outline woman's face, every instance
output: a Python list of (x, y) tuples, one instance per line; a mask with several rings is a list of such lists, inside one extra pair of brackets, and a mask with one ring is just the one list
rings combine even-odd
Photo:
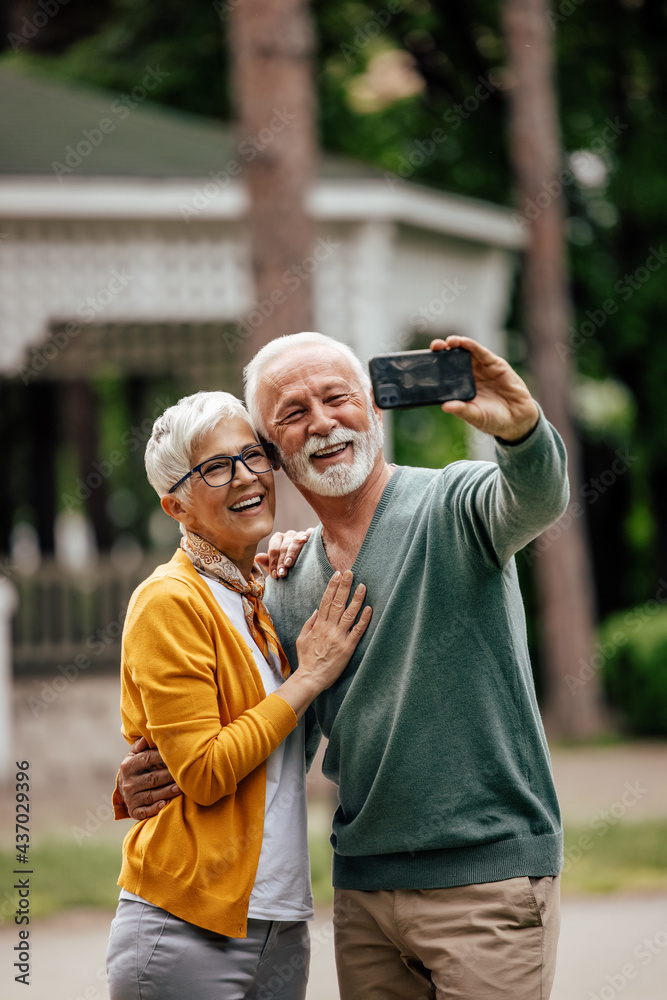
[[(271, 532), (275, 513), (275, 492), (273, 472), (258, 474), (247, 469), (241, 462), (237, 460), (234, 478), (226, 485), (211, 488), (197, 472), (191, 478), (191, 497), (187, 500), (178, 500), (183, 513), (177, 517), (186, 527), (212, 543), (240, 567), (247, 577), (259, 541)], [(229, 421), (221, 422), (206, 435), (193, 457), (192, 467), (216, 456), (240, 454), (244, 449), (259, 442), (252, 428), (242, 417)], [(247, 500), (260, 501), (240, 509), (236, 505)]]

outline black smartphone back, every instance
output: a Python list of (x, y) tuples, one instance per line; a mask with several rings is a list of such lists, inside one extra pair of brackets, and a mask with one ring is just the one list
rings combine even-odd
[(470, 352), (462, 348), (438, 351), (420, 350), (376, 355), (369, 359), (369, 368), (376, 404), (383, 409), (403, 408), (440, 403), (453, 399), (472, 400), (476, 393)]

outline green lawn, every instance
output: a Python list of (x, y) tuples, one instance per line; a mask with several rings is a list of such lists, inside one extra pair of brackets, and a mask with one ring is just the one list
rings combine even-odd
[(640, 891), (656, 889), (667, 891), (667, 821), (657, 820), (608, 826), (604, 823), (596, 829), (590, 826), (585, 827), (565, 826), (565, 863), (562, 880), (563, 892), (607, 893), (617, 891)]
[[(596, 830), (589, 827), (566, 827), (566, 862), (563, 878), (563, 892), (598, 893), (660, 889), (667, 892), (667, 820), (631, 824), (627, 823)], [(96, 906), (114, 909), (118, 895), (116, 881), (120, 867), (120, 845), (103, 842), (77, 845), (68, 840), (52, 838), (37, 842), (30, 853), (31, 883), (31, 916), (38, 917), (74, 906)], [(325, 833), (311, 834), (310, 845), (314, 895), (317, 903), (326, 905), (331, 902), (331, 847)], [(1, 851), (0, 856), (3, 884), (9, 887), (13, 884), (12, 870), (17, 866), (13, 852)], [(1, 912), (5, 919), (13, 917), (12, 904), (6, 900)]]
[(328, 833), (321, 833), (315, 834), (311, 831), (309, 835), (309, 847), (311, 863), (311, 875), (314, 899), (317, 904), (325, 905), (331, 903), (333, 899), (333, 891), (331, 883), (331, 871), (333, 850), (330, 843)]
[[(563, 893), (604, 893), (630, 891), (662, 890), (667, 892), (667, 820), (628, 824), (617, 824), (606, 829), (565, 825), (565, 863), (562, 880)], [(313, 890), (316, 902), (329, 903), (333, 895), (330, 882), (331, 850), (327, 836), (311, 836), (310, 843)]]
[[(3, 850), (0, 854), (0, 869), (3, 875), (2, 884), (8, 887), (13, 885), (12, 879), (30, 878), (31, 917), (39, 917), (67, 908), (81, 906), (95, 906), (114, 909), (117, 902), (119, 890), (116, 883), (121, 865), (121, 845), (104, 842), (77, 844), (70, 840), (53, 838), (35, 842), (30, 851), (28, 865), (17, 865), (14, 853)], [(29, 876), (12, 875), (13, 870), (18, 868), (30, 869), (35, 873)]]

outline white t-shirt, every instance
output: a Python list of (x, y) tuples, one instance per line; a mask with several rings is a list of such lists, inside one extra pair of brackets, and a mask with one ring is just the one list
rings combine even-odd
[[(305, 783), (304, 718), (267, 759), (264, 831), (257, 873), (250, 899), (248, 917), (256, 919), (291, 921), (313, 919), (314, 913), (310, 880)], [(279, 660), (272, 654), (270, 666), (253, 638), (244, 615), (241, 594), (202, 574), (221, 608), (252, 651), (267, 696), (277, 690), (283, 682)], [(149, 902), (123, 889), (119, 897)]]

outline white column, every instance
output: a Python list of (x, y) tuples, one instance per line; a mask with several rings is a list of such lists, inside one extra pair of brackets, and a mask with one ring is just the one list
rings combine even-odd
[[(494, 248), (485, 255), (475, 287), (476, 307), (471, 314), (471, 325), (467, 334), (477, 340), (499, 356), (506, 357), (506, 341), (505, 326), (509, 305), (513, 276), (517, 263), (516, 256), (502, 249)], [(468, 444), (468, 454), (471, 459), (495, 461), (495, 443), (491, 436), (468, 428), (467, 440)]]
[[(386, 345), (396, 338), (395, 322), (390, 311), (392, 271), (397, 228), (394, 223), (387, 221), (376, 221), (360, 224), (351, 247), (349, 281), (352, 301), (350, 338), (352, 346), (366, 367), (368, 358), (374, 354), (386, 351)], [(385, 457), (391, 462), (393, 458), (392, 416), (389, 410), (384, 412)]]

